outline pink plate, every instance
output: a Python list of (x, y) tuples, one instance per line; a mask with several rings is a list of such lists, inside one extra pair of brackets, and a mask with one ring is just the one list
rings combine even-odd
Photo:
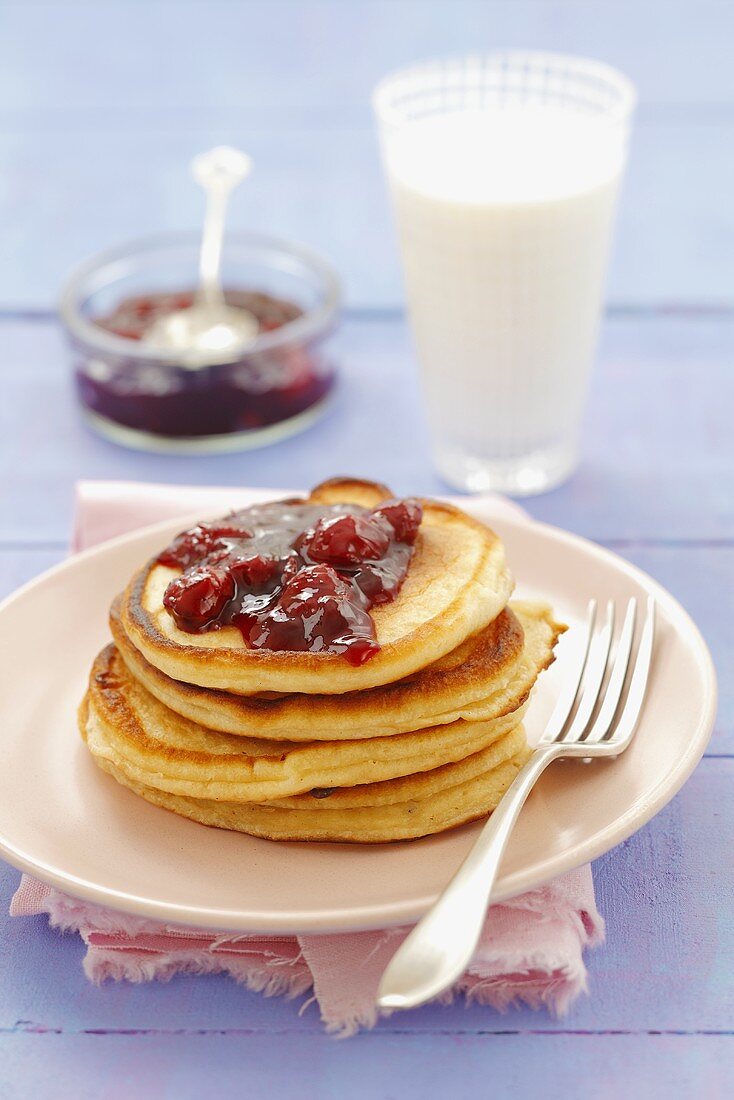
[[(73, 895), (147, 917), (205, 927), (254, 932), (320, 932), (361, 929), (413, 921), (424, 912), (464, 857), (480, 827), (476, 824), (421, 841), (371, 846), (276, 843), (203, 827), (145, 803), (98, 770), (77, 735), (75, 713), (93, 657), (108, 638), (106, 611), (111, 599), (135, 569), (182, 527), (179, 519), (116, 539), (75, 557), (26, 585), (0, 607), (0, 694), (4, 710), (0, 738), (0, 852), (10, 863)], [(609, 850), (642, 826), (674, 796), (702, 756), (713, 726), (716, 702), (715, 676), (709, 652), (695, 625), (673, 597), (637, 568), (591, 543), (540, 523), (508, 519), (494, 523), (505, 542), (520, 596), (544, 596), (572, 627), (583, 619), (589, 596), (618, 601), (651, 593), (658, 602), (658, 635), (648, 697), (633, 746), (617, 761), (555, 764), (543, 777), (524, 810), (505, 857), (494, 897), (499, 900), (536, 886)], [(573, 648), (573, 628), (560, 642), (557, 664), (541, 678), (526, 722), (531, 741), (539, 737)]]

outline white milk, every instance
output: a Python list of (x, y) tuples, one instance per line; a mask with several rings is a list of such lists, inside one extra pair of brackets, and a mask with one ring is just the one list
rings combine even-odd
[[(439, 461), (445, 475), (471, 478), (471, 468), (484, 462), (514, 466), (519, 455), (552, 455), (563, 443), (572, 452), (596, 338), (615, 200), (624, 158), (624, 136), (581, 114), (540, 106), (444, 114), (414, 122), (386, 144), (385, 154), (397, 217), (409, 311), (428, 398), (429, 414)], [(562, 466), (573, 462), (571, 453), (557, 459)], [(481, 472), (470, 487), (483, 488)]]

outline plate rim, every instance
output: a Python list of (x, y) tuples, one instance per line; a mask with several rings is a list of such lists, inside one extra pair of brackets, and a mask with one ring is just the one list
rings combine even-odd
[[(650, 791), (642, 809), (629, 809), (611, 826), (566, 851), (499, 878), (491, 903), (505, 901), (602, 856), (636, 833), (676, 796), (703, 756), (714, 728), (718, 693), (714, 661), (701, 631), (680, 602), (661, 584), (642, 569), (593, 540), (528, 516), (502, 515), (488, 516), (486, 521), (515, 529), (531, 529), (550, 539), (576, 547), (632, 577), (667, 608), (678, 630), (694, 642), (704, 688), (704, 704), (686, 749), (665, 781), (658, 782)], [(336, 910), (307, 909), (296, 915), (291, 911), (264, 913), (241, 908), (235, 911), (161, 901), (100, 885), (47, 864), (29, 854), (0, 834), (0, 856), (15, 868), (77, 898), (143, 918), (195, 927), (258, 934), (322, 934), (392, 927), (417, 921), (436, 900), (436, 893), (380, 905), (374, 903)], [(170, 530), (194, 515), (189, 511), (120, 535), (73, 554), (25, 583), (0, 602), (0, 614), (30, 591), (82, 562)], [(486, 499), (462, 498), (463, 507), (477, 506), (492, 509)], [(199, 519), (206, 508), (196, 512)]]

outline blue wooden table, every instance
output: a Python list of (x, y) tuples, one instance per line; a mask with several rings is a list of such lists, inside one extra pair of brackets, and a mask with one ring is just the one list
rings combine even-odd
[[(469, 48), (520, 45), (590, 54), (625, 68), (641, 89), (641, 104), (610, 286), (608, 314), (586, 423), (583, 467), (565, 487), (529, 502), (531, 514), (599, 540), (652, 573), (688, 607), (711, 645), (721, 678), (721, 706), (710, 751), (682, 792), (656, 820), (594, 866), (599, 902), (608, 923), (608, 945), (589, 956), (592, 993), (559, 1022), (541, 1013), (430, 1007), (383, 1022), (375, 1031), (342, 1044), (325, 1038), (315, 1011), (248, 993), (225, 978), (177, 979), (166, 985), (90, 987), (82, 973), (80, 942), (49, 931), (44, 920), (0, 920), (0, 1096), (89, 1098), (243, 1096), (351, 1098), (536, 1095), (547, 1097), (715, 1097), (730, 1095), (734, 1070), (733, 783), (734, 453), (731, 422), (734, 405), (734, 71), (730, 58), (734, 16), (731, 3), (603, 0), (330, 0), (19, 2), (0, 6), (0, 372), (0, 584), (3, 594), (63, 557), (68, 540), (74, 479), (91, 477), (234, 485), (309, 484), (340, 469), (390, 482), (397, 492), (445, 490), (432, 472), (368, 105), (369, 90), (381, 72), (414, 58)], [(129, 453), (92, 436), (78, 422), (52, 306), (68, 265), (97, 248), (148, 230), (195, 225), (200, 204), (185, 175), (189, 156), (223, 139), (251, 151), (258, 169), (234, 211), (236, 222), (298, 237), (330, 256), (345, 278), (349, 303), (337, 343), (344, 383), (328, 419), (295, 440), (240, 456), (178, 460)], [(19, 876), (0, 868), (0, 911), (4, 913)]]

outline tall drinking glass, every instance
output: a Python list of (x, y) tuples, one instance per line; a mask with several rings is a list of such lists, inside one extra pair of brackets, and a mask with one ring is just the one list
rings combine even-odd
[(576, 465), (580, 423), (597, 337), (617, 192), (624, 167), (635, 94), (629, 80), (604, 64), (565, 56), (511, 52), (444, 60), (416, 66), (386, 77), (375, 90), (374, 103), (400, 240), (409, 315), (423, 379), (436, 463), (447, 482), (466, 490), (498, 489), (518, 494), (539, 492), (561, 482)]

